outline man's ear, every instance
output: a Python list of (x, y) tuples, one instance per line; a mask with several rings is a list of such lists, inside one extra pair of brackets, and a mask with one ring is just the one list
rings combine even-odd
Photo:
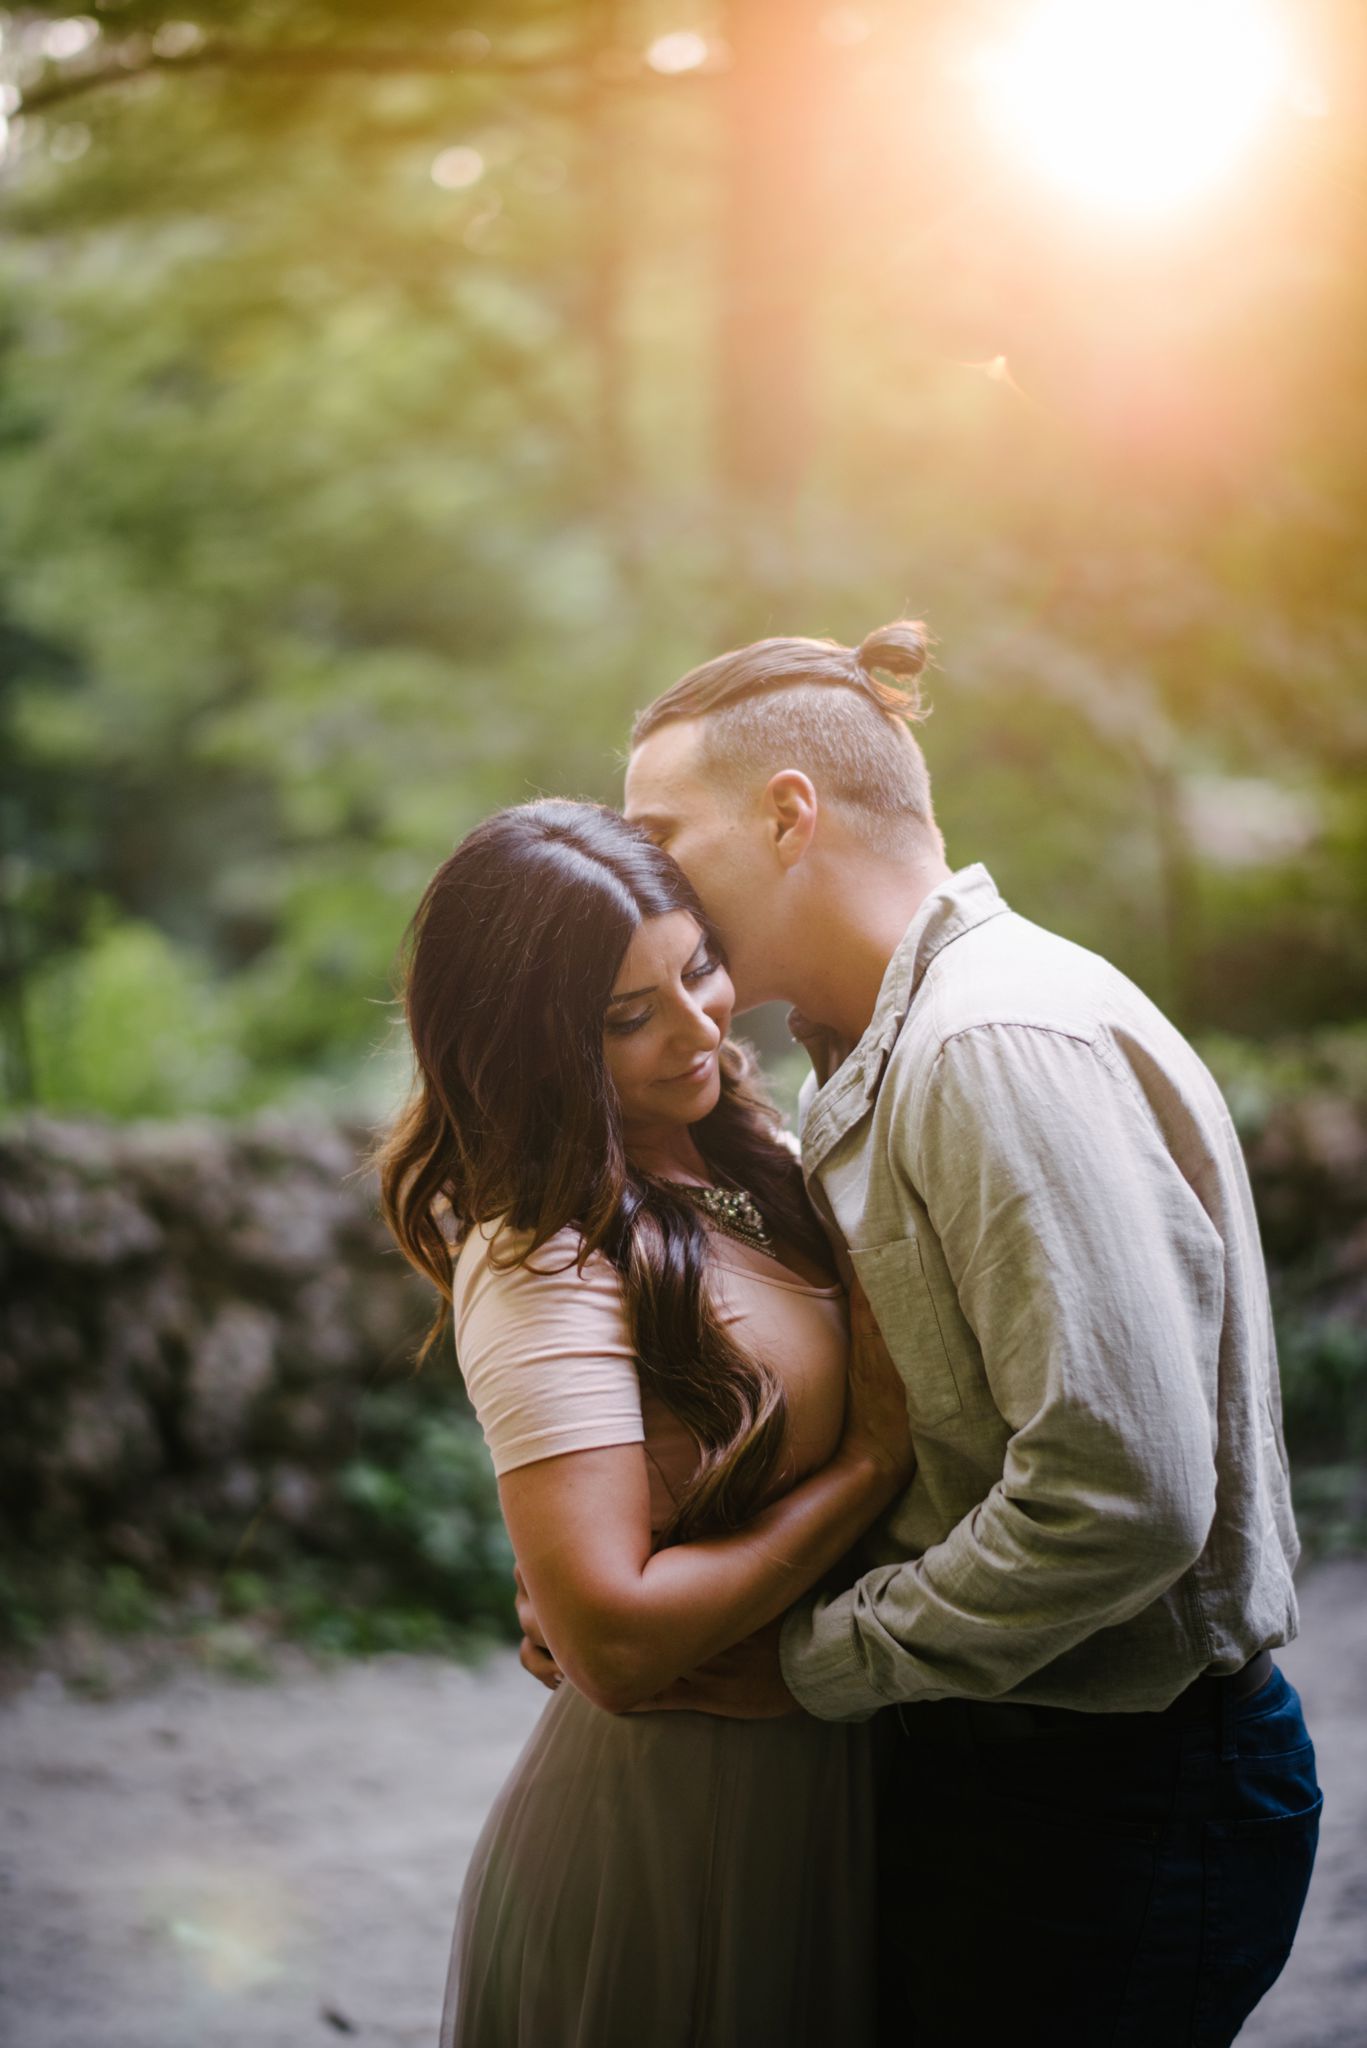
[(805, 856), (814, 836), (818, 812), (818, 802), (815, 790), (809, 778), (799, 770), (785, 770), (773, 775), (762, 794), (766, 822), (776, 854), (783, 867), (792, 868)]

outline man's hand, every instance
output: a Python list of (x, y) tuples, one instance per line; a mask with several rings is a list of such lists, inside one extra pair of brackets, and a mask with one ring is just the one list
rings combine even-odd
[(778, 1648), (782, 1616), (689, 1674), (685, 1674), (659, 1694), (630, 1710), (634, 1712), (687, 1711), (706, 1713), (727, 1718), (752, 1719), (776, 1718), (802, 1711), (784, 1683), (779, 1663)]
[(563, 1673), (543, 1639), (540, 1624), (519, 1567), (515, 1566), (514, 1577), (518, 1620), (523, 1632), (518, 1658), (525, 1670), (549, 1689), (556, 1689), (562, 1681)]

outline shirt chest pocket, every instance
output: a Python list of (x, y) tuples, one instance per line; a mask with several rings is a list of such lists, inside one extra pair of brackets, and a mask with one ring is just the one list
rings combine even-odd
[(908, 1410), (912, 1424), (929, 1428), (962, 1412), (963, 1401), (932, 1289), (925, 1273), (919, 1242), (912, 1234), (881, 1245), (849, 1249), (850, 1258), (906, 1385)]

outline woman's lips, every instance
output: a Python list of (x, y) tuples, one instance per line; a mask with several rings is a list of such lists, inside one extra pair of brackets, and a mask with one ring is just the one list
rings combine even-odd
[(702, 1055), (680, 1074), (666, 1078), (663, 1085), (677, 1085), (682, 1083), (697, 1084), (709, 1077), (717, 1056), (716, 1051), (712, 1050)]

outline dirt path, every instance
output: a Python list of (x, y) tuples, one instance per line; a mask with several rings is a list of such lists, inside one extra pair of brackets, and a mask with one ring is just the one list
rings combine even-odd
[[(332, 2041), (432, 2048), (460, 1874), (489, 1799), (540, 1708), (541, 1696), (507, 1656), (478, 1673), (406, 1657), (320, 1672), (301, 1666), (263, 1687), (183, 1671), (152, 1689), (96, 1704), (70, 1696), (53, 1676), (36, 1678), (0, 1709), (0, 2033), (9, 2048), (300, 2048)], [(1367, 1562), (1324, 1567), (1303, 1586), (1304, 1634), (1283, 1659), (1308, 1704), (1328, 1802), (1319, 1863), (1297, 1954), (1240, 2041), (1256, 2048), (1367, 2048)]]
[(509, 1656), (478, 1673), (409, 1657), (297, 1674), (264, 1686), (183, 1673), (146, 1695), (88, 1704), (39, 1681), (0, 1714), (0, 1881), (7, 1893), (0, 1920), (9, 1924), (0, 1996), (0, 2038), (12, 2048), (301, 2048), (329, 2041), (433, 2048), (460, 1875), (490, 1799), (541, 1707), (541, 1695)]
[(1315, 1874), (1296, 1946), (1287, 1968), (1239, 2036), (1241, 2048), (1367, 2048), (1367, 1561), (1355, 1560), (1324, 1566), (1301, 1582), (1302, 1628), (1298, 1640), (1277, 1656), (1301, 1694), (1316, 1750), (1325, 1808)]

